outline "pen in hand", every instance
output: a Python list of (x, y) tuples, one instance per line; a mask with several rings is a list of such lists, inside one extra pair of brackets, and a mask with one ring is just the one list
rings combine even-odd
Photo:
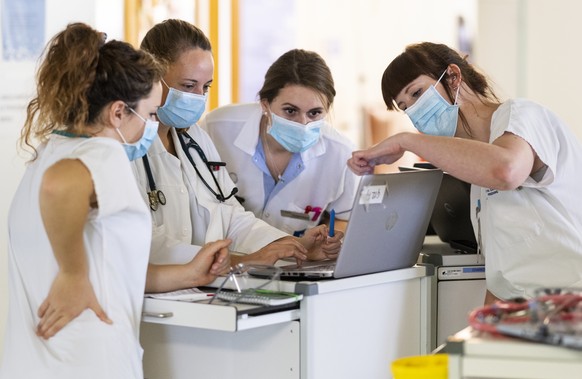
[(335, 215), (335, 211), (333, 208), (330, 212), (329, 231), (328, 236), (330, 237), (334, 237), (334, 233)]

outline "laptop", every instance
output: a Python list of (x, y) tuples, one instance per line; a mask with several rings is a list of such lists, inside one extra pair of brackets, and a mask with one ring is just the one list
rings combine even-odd
[[(430, 220), (429, 226), (440, 239), (440, 240), (449, 244), (452, 248), (461, 250), (467, 253), (477, 253), (477, 242), (471, 220), (471, 212), (470, 199), (471, 185), (468, 183), (454, 177), (445, 172), (441, 184)], [(404, 171), (414, 169), (434, 169), (435, 167), (429, 163), (416, 163), (413, 168), (399, 167)]]
[[(304, 262), (301, 266), (293, 265), (282, 265), (281, 279), (307, 279), (340, 278), (411, 267), (417, 262), (443, 175), (441, 170), (428, 170), (366, 175), (361, 179), (341, 249), (337, 260), (313, 262)], [(254, 271), (250, 274), (261, 276), (261, 272)]]

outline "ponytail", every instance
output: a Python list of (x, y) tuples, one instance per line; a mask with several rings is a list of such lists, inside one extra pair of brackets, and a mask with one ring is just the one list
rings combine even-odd
[(154, 83), (160, 80), (162, 73), (161, 67), (149, 53), (135, 49), (125, 42), (115, 41), (105, 42), (105, 35), (82, 23), (68, 24), (66, 29), (53, 37), (49, 42), (37, 74), (37, 96), (28, 104), (26, 121), (21, 133), (21, 145), (26, 145), (34, 150), (32, 138), (44, 142), (54, 130), (61, 130), (77, 135), (87, 134), (87, 126), (94, 124), (98, 119), (104, 107), (113, 101), (122, 100), (132, 107), (140, 99), (148, 95)]
[(22, 142), (28, 146), (32, 147), (31, 137), (34, 137), (42, 141), (59, 125), (69, 125), (72, 133), (81, 134), (79, 129), (87, 117), (88, 111), (87, 99), (85, 95), (94, 80), (96, 67), (99, 57), (99, 49), (104, 43), (102, 34), (83, 24), (77, 23), (69, 26), (50, 40), (45, 50), (45, 56), (37, 74), (37, 96), (28, 104), (26, 121), (22, 133)]

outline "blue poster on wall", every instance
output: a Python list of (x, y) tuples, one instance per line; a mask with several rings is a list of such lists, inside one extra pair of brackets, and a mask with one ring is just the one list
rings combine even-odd
[(45, 40), (45, 0), (0, 0), (1, 7), (2, 45), (2, 59), (5, 61), (30, 61), (38, 59), (44, 46)]

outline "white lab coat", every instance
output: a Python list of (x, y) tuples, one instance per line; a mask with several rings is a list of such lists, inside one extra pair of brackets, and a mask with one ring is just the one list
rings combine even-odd
[(303, 230), (317, 225), (321, 217), (314, 220), (304, 220), (281, 215), (282, 210), (304, 213), (307, 206), (324, 210), (335, 209), (338, 219), (348, 220), (359, 181), (359, 177), (352, 173), (347, 166), (347, 161), (351, 156), (354, 147), (350, 141), (326, 123), (321, 130), (321, 136), (317, 143), (301, 154), (302, 167), (293, 168), (301, 171), (294, 179), (277, 183), (281, 190), (266, 201), (263, 180), (264, 173), (257, 164), (257, 147), (259, 140), (259, 128), (262, 112), (259, 102), (250, 104), (228, 105), (209, 112), (200, 125), (208, 132), (221, 156), (227, 163), (227, 168), (239, 189), (239, 195), (245, 199), (243, 206), (270, 224), (289, 233)]
[[(582, 287), (582, 203), (579, 198), (582, 191), (582, 181), (580, 177), (582, 158), (582, 146), (574, 134), (550, 111), (528, 100), (518, 99), (505, 102), (497, 109), (492, 118), (490, 142), (494, 141), (506, 131), (513, 133), (527, 141), (548, 168), (539, 182), (530, 177), (516, 190), (502, 191), (472, 186), (472, 203), (475, 210), (479, 198), (481, 206), (480, 216), (482, 247), (486, 260), (487, 288), (496, 296), (503, 299), (515, 297), (531, 297), (535, 295), (535, 290), (541, 287)], [(475, 233), (480, 234), (475, 211), (472, 216)]]
[[(151, 224), (149, 213), (140, 197), (125, 153), (119, 142), (108, 138), (69, 138), (52, 134), (47, 144), (40, 147), (38, 158), (28, 166), (12, 203), (9, 214), (9, 308), (4, 349), (4, 360), (0, 372), (1, 379), (26, 378), (45, 378), (66, 379), (93, 378), (142, 379), (142, 352), (138, 337), (150, 242)], [(112, 326), (100, 321), (92, 310), (86, 310), (47, 341), (35, 335), (35, 331), (39, 321), (37, 311), (47, 295), (59, 269), (43, 225), (38, 201), (40, 184), (45, 170), (61, 159), (80, 159), (91, 173), (98, 201), (98, 208), (91, 210), (83, 232), (90, 279), (98, 301), (112, 321)]]
[[(157, 211), (152, 211), (153, 235), (150, 262), (159, 264), (170, 263), (185, 263), (192, 259), (204, 243), (226, 238), (232, 239), (230, 250), (245, 253), (251, 253), (276, 240), (288, 235), (258, 219), (250, 212), (246, 212), (234, 197), (221, 204), (199, 178), (181, 147), (176, 130), (172, 128), (171, 132), (178, 158), (167, 152), (159, 138), (155, 139), (148, 153), (149, 160), (156, 188), (164, 192), (167, 201), (166, 205), (160, 205)], [(199, 144), (209, 161), (217, 161), (221, 160), (212, 142), (206, 133), (195, 124), (187, 133)], [(148, 181), (142, 159), (133, 162), (133, 169), (143, 198), (147, 203)], [(216, 186), (209, 170), (195, 150), (190, 148), (191, 155), (201, 174), (209, 185), (217, 192)], [(225, 169), (221, 169), (214, 172), (225, 196), (229, 195), (234, 186)]]

